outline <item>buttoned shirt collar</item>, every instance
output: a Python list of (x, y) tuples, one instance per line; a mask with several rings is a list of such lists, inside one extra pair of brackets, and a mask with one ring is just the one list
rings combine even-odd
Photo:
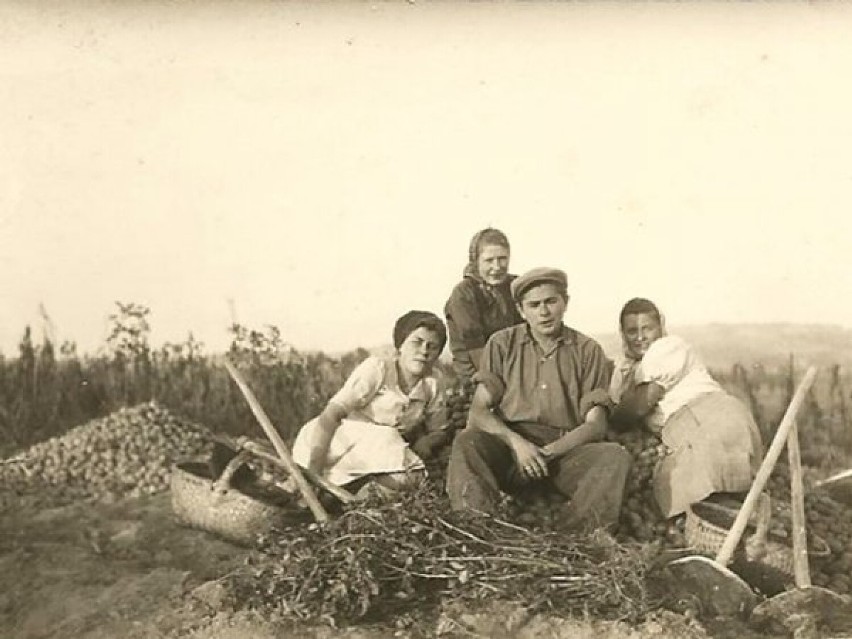
[[(568, 344), (574, 344), (576, 340), (574, 333), (570, 328), (563, 323), (561, 329), (561, 333), (556, 339), (557, 345)], [(530, 327), (527, 322), (520, 341), (525, 344), (531, 342), (536, 343)]]

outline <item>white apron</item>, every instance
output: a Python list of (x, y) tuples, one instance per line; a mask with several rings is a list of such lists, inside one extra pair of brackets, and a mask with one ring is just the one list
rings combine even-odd
[[(344, 419), (331, 440), (325, 466), (320, 473), (333, 484), (344, 485), (367, 475), (375, 474), (409, 472), (426, 469), (423, 461), (413, 452), (395, 427), (348, 419)], [(317, 418), (309, 422), (300, 430), (293, 447), (293, 458), (299, 466), (307, 467), (309, 462), (317, 426)]]

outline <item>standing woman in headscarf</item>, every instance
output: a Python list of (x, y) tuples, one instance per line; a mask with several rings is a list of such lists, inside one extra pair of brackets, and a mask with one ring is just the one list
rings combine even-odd
[(345, 485), (367, 477), (388, 488), (400, 488), (412, 479), (425, 473), (424, 460), (447, 439), (446, 430), (447, 425), (443, 381), (433, 368), (447, 340), (446, 329), (440, 318), (432, 313), (423, 311), (410, 311), (398, 319), (392, 332), (396, 354), (390, 357), (368, 357), (351, 374), (340, 391), (334, 395), (320, 415), (306, 424), (297, 435), (293, 448), (293, 457), (297, 464), (315, 471), (336, 485)]
[(509, 274), (510, 245), (506, 235), (497, 229), (487, 228), (473, 235), (469, 248), (468, 263), (464, 269), (462, 281), (455, 286), (445, 306), (445, 312), (454, 367), (457, 374), (462, 378), (471, 379), (479, 369), (481, 353), (489, 337), (497, 331), (523, 322), (511, 295), (510, 285), (516, 276)]

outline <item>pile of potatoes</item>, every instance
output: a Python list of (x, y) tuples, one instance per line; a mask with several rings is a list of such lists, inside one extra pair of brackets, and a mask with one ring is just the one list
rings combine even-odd
[[(665, 450), (658, 435), (637, 429), (628, 432), (608, 435), (608, 439), (618, 442), (630, 452), (634, 462), (627, 482), (619, 525), (618, 538), (643, 542), (659, 542), (668, 547), (680, 548), (688, 546), (684, 531), (684, 517), (679, 517), (668, 522), (660, 512), (653, 493), (652, 480), (654, 469)], [(815, 491), (806, 491), (805, 505), (810, 547), (815, 552), (810, 559), (813, 580), (815, 584), (829, 588), (843, 594), (852, 592), (852, 510), (827, 496)], [(791, 536), (791, 522), (789, 513), (790, 489), (789, 469), (783, 461), (776, 466), (766, 490), (770, 493), (773, 509), (770, 530), (771, 539), (781, 543), (788, 543)], [(564, 500), (555, 495), (526, 495), (515, 500), (509, 513), (521, 523), (549, 527), (558, 521), (558, 512)], [(830, 554), (821, 553), (828, 547)], [(826, 544), (817, 543), (817, 537)]]
[(609, 439), (621, 444), (633, 457), (633, 465), (628, 476), (619, 524), (619, 533), (623, 537), (642, 542), (660, 541), (673, 546), (682, 546), (686, 543), (683, 534), (683, 521), (677, 520), (670, 525), (662, 515), (657, 504), (653, 491), (652, 479), (655, 467), (664, 452), (664, 448), (658, 435), (647, 431), (636, 429), (624, 433), (610, 434)]
[(69, 431), (63, 435), (37, 444), (7, 460), (0, 461), (0, 510), (21, 502), (38, 506), (57, 505), (77, 500), (111, 501), (124, 497), (138, 497), (167, 490), (172, 466), (183, 459), (208, 456), (212, 446), (209, 431), (200, 426), (177, 417), (156, 403), (152, 402), (119, 410), (103, 418), (90, 421)]
[[(818, 552), (810, 554), (811, 577), (814, 584), (845, 594), (852, 592), (852, 509), (818, 490), (810, 490), (805, 486), (805, 514), (809, 548)], [(783, 463), (779, 463), (769, 482), (768, 490), (773, 500), (773, 524), (769, 531), (780, 537), (789, 537), (791, 528), (789, 510), (790, 498), (789, 467)]]
[[(622, 537), (644, 542), (657, 540), (670, 547), (684, 547), (689, 545), (683, 533), (683, 517), (667, 523), (659, 512), (653, 494), (651, 482), (654, 468), (664, 450), (658, 437), (648, 432), (634, 431), (612, 436), (630, 452), (634, 460), (634, 466), (628, 479), (618, 532)], [(810, 490), (805, 486), (805, 507), (812, 578), (814, 584), (845, 594), (852, 592), (852, 510), (817, 490)], [(771, 495), (772, 513), (769, 530), (770, 540), (791, 546), (790, 477), (788, 465), (782, 460), (776, 465), (765, 490)]]

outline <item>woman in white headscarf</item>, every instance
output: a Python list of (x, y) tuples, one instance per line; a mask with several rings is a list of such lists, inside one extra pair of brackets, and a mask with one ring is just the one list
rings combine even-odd
[(637, 370), (644, 354), (652, 342), (666, 335), (665, 318), (651, 301), (641, 298), (633, 298), (623, 307), (619, 319), (619, 330), (622, 342), (622, 353), (620, 358), (615, 361), (609, 391), (613, 404), (617, 405), (626, 391), (636, 386)]
[(613, 424), (622, 427), (644, 423), (649, 429), (660, 434), (666, 453), (655, 470), (654, 487), (656, 498), (664, 515), (669, 518), (684, 512), (689, 505), (700, 501), (715, 493), (740, 493), (748, 490), (762, 459), (763, 449), (759, 430), (746, 406), (722, 388), (712, 377), (692, 347), (680, 337), (665, 335), (663, 318), (656, 306), (647, 299), (633, 298), (623, 308), (619, 318), (625, 358), (616, 365), (610, 390), (613, 401), (617, 404), (611, 418)]
[(494, 332), (523, 322), (512, 297), (510, 287), (516, 276), (509, 273), (510, 245), (506, 235), (498, 229), (486, 228), (476, 233), (471, 240), (468, 253), (468, 262), (464, 269), (462, 281), (455, 286), (445, 306), (445, 314), (454, 369), (459, 376), (471, 380), (478, 371), (482, 352), (488, 339)]

